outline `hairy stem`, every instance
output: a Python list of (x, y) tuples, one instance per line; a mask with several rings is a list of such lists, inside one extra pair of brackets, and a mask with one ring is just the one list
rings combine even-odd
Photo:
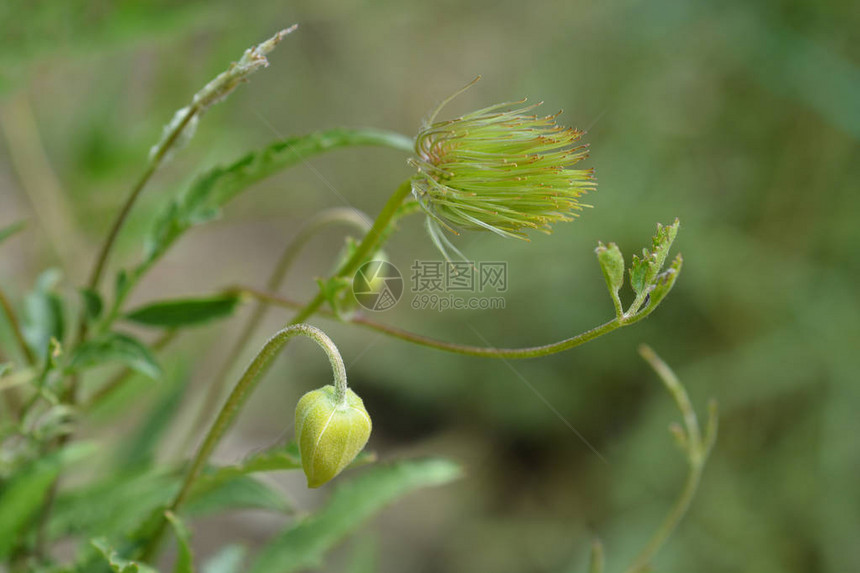
[[(498, 348), (458, 344), (433, 338), (381, 323), (359, 315), (346, 320), (349, 322), (401, 340), (423, 346), (457, 354), (480, 357), (506, 359), (525, 359), (546, 356), (571, 349), (639, 320), (642, 316), (637, 315), (635, 320), (623, 318), (617, 318), (572, 337), (544, 345), (519, 348)], [(274, 294), (247, 287), (241, 286), (230, 289), (226, 292), (238, 292), (285, 308), (296, 309), (303, 308), (302, 303)], [(331, 318), (336, 318), (334, 314), (328, 311), (319, 311), (319, 314)], [(644, 311), (650, 314), (654, 308)]]
[[(181, 489), (168, 509), (175, 512), (187, 496), (191, 486), (214, 448), (244, 402), (254, 381), (266, 373), (271, 364), (270, 356), (265, 353), (273, 342), (274, 336), (250, 365), (231, 394), (197, 452)], [(335, 274), (335, 277), (345, 277), (355, 272), (365, 259), (379, 248), (386, 238), (397, 215), (402, 212), (401, 206), (411, 192), (411, 180), (407, 180), (399, 186), (386, 203), (369, 231), (348, 260), (344, 262)], [(289, 325), (274, 337), (284, 336), (272, 353), (279, 351), (295, 333), (293, 329), (317, 312), (325, 301), (325, 296), (321, 292), (300, 310)], [(166, 521), (162, 515), (157, 517), (157, 524), (141, 552), (141, 560), (148, 561), (157, 550), (164, 532)], [(305, 325), (300, 325), (305, 329), (318, 329)], [(286, 336), (287, 331), (294, 333)]]
[[(332, 367), (337, 395), (342, 399), (347, 391), (346, 373), (342, 358), (334, 343), (320, 329), (304, 324), (294, 324), (283, 329), (270, 338), (247, 368), (235, 386), (221, 409), (196, 453), (186, 473), (180, 489), (168, 507), (168, 511), (176, 513), (187, 498), (195, 481), (214, 450), (232, 424), (238, 412), (248, 399), (272, 360), (290, 339), (296, 336), (304, 336), (312, 339), (326, 352)], [(163, 534), (165, 521), (162, 519), (155, 533), (144, 551), (142, 559), (147, 562), (157, 549)]]
[[(367, 216), (359, 210), (346, 207), (336, 207), (320, 212), (305, 225), (287, 245), (267, 281), (266, 289), (270, 292), (275, 292), (280, 289), (298, 255), (307, 243), (319, 232), (335, 224), (346, 224), (365, 234), (370, 228), (371, 224)], [(199, 410), (186, 442), (194, 437), (194, 431), (204, 424), (221, 399), (228, 381), (233, 365), (237, 363), (244, 353), (249, 343), (270, 307), (271, 302), (258, 298), (255, 307), (229, 353), (214, 384), (206, 389), (203, 405)]]

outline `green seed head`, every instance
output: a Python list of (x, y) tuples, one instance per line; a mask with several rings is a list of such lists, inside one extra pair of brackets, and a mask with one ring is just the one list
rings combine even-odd
[(578, 198), (596, 186), (592, 170), (570, 168), (586, 156), (585, 145), (574, 146), (584, 132), (556, 125), (554, 115), (541, 117), (527, 114), (541, 104), (525, 106), (524, 101), (494, 105), (452, 120), (434, 122), (438, 108), (416, 138), (415, 150), (418, 157), (409, 161), (419, 172), (412, 180), (413, 193), (432, 220), (433, 226), (441, 225), (456, 234), (456, 229), (488, 230), (507, 237), (526, 238), (526, 230), (533, 229), (550, 232), (552, 223), (571, 220), (583, 207)]
[(351, 390), (347, 389), (342, 399), (338, 399), (335, 387), (329, 385), (307, 393), (297, 403), (295, 429), (303, 467), (310, 488), (316, 488), (331, 480), (353, 461), (367, 443), (371, 432), (371, 420), (360, 398)]

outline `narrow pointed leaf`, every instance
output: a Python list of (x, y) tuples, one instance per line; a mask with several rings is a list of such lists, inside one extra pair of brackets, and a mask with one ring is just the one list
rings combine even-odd
[(129, 321), (148, 326), (172, 328), (198, 325), (232, 315), (240, 301), (240, 296), (236, 294), (227, 294), (212, 297), (188, 298), (161, 301), (149, 304), (129, 312), (125, 317)]
[(390, 503), (403, 496), (422, 487), (437, 486), (448, 483), (460, 476), (460, 468), (452, 462), (441, 459), (403, 461), (390, 465), (379, 465), (373, 467), (352, 481), (339, 484), (328, 503), (310, 517), (292, 525), (265, 547), (250, 569), (251, 573), (289, 572), (311, 568), (318, 566), (326, 552), (365, 521)]

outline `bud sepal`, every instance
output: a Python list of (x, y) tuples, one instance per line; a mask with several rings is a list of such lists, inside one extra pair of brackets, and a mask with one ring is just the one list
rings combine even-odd
[(332, 479), (354, 460), (367, 443), (371, 432), (372, 423), (361, 398), (348, 388), (340, 396), (336, 386), (328, 385), (322, 388), (306, 393), (299, 401), (296, 408), (295, 430), (303, 468), (310, 488), (319, 487)]

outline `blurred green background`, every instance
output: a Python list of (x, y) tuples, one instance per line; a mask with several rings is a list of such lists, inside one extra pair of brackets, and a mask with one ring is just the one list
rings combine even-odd
[[(480, 73), (484, 79), (445, 110), (449, 115), (520, 97), (545, 101), (547, 112), (564, 109), (560, 122), (586, 129), (599, 186), (582, 218), (526, 243), (473, 232), (456, 243), (476, 260), (507, 260), (510, 286), (504, 311), (415, 311), (402, 303), (379, 320), (458, 342), (510, 346), (539, 344), (573, 335), (612, 318), (612, 308), (592, 251), (598, 240), (617, 242), (628, 256), (648, 243), (656, 222), (683, 222), (676, 246), (685, 256), (684, 271), (674, 291), (650, 319), (577, 349), (545, 359), (510, 363), (447, 355), (318, 319), (341, 348), (354, 386), (375, 418), (371, 446), (384, 458), (429, 453), (449, 456), (463, 463), (468, 478), (444, 489), (421, 492), (390, 509), (326, 562), (326, 571), (348, 570), (356, 552), (385, 572), (583, 572), (592, 536), (605, 541), (610, 571), (627, 563), (658, 525), (682, 484), (686, 466), (665, 428), (679, 414), (635, 348), (646, 341), (679, 373), (700, 412), (710, 396), (721, 404), (721, 434), (690, 514), (655, 562), (658, 571), (860, 572), (860, 370), (858, 218), (860, 211), (860, 9), (853, 1), (495, 1), (109, 2), (0, 0), (0, 226), (27, 217), (30, 229), (4, 245), (0, 266), (3, 285), (19, 301), (45, 266), (61, 267), (71, 286), (83, 282), (97, 246), (171, 113), (244, 49), (296, 21), (301, 27), (270, 56), (271, 66), (206, 115), (194, 140), (157, 178), (134, 212), (113, 261), (115, 269), (138, 259), (144, 232), (156, 213), (200, 171), (285, 135), (338, 126), (375, 126), (413, 135), (432, 106)], [(283, 246), (314, 211), (346, 203), (374, 214), (397, 184), (410, 174), (404, 154), (382, 149), (355, 149), (328, 154), (264, 182), (232, 203), (222, 219), (189, 234), (147, 278), (132, 304), (172, 295), (206, 293), (237, 283), (261, 286)], [(243, 415), (219, 456), (234, 460), (291, 432), (294, 400), (328, 374), (324, 359), (306, 345), (293, 345)], [(163, 456), (181, 455), (182, 438), (241, 321), (236, 320), (189, 334), (164, 357), (175, 376), (188, 375), (192, 384)], [(205, 556), (229, 540), (260, 544), (282, 519), (259, 512), (243, 512), (195, 524), (197, 550)], [(336, 230), (312, 243), (284, 292), (295, 298), (309, 297), (343, 242)], [(407, 270), (414, 259), (438, 259), (417, 217), (405, 221), (386, 249), (393, 263)], [(164, 390), (140, 380), (125, 395), (133, 421)], [(296, 476), (275, 479), (306, 510), (319, 502)], [(602, 460), (529, 388), (529, 383), (598, 450)], [(259, 335), (260, 343), (288, 316), (276, 310)], [(116, 431), (94, 420), (84, 432), (98, 436)]]

